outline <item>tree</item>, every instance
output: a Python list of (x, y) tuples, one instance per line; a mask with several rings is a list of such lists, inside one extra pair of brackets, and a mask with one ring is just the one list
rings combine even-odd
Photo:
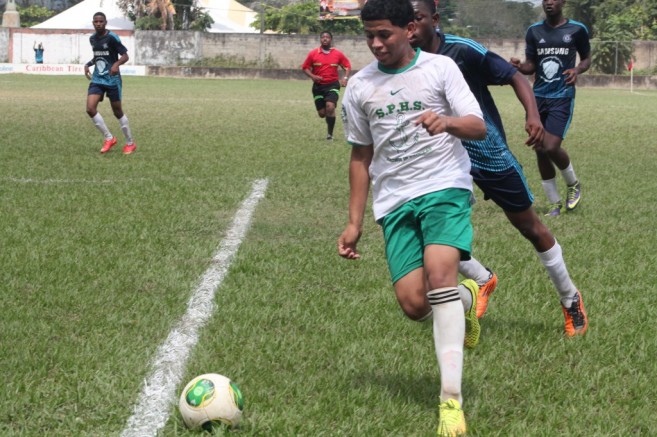
[(21, 27), (30, 27), (40, 23), (48, 19), (53, 16), (55, 12), (41, 6), (32, 5), (28, 7), (17, 7), (17, 11), (19, 14)]
[(214, 22), (210, 15), (202, 8), (196, 6), (195, 0), (175, 0), (175, 4), (170, 0), (118, 0), (119, 7), (135, 24), (135, 28), (142, 30), (197, 30), (204, 31), (208, 29)]
[[(327, 30), (335, 34), (351, 35), (362, 34), (363, 30), (361, 21), (356, 18), (350, 18), (327, 20), (320, 20), (318, 2), (314, 0), (306, 0), (300, 3), (296, 3), (280, 7), (273, 7), (266, 4), (264, 11), (264, 30), (269, 30), (285, 34), (317, 34), (323, 31)], [(256, 20), (250, 25), (256, 29), (261, 29), (262, 10), (257, 15)]]

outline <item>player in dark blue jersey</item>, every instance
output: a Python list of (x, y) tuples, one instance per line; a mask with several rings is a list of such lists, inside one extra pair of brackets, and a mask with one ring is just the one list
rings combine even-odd
[[(122, 88), (122, 82), (119, 67), (129, 60), (127, 50), (116, 34), (106, 29), (107, 20), (105, 14), (101, 12), (96, 12), (93, 17), (93, 25), (96, 31), (90, 38), (90, 42), (93, 52), (93, 59), (83, 66), (85, 74), (91, 82), (88, 91), (86, 110), (97, 128), (103, 134), (105, 139), (100, 152), (105, 154), (117, 143), (117, 139), (112, 135), (100, 113), (97, 112), (97, 106), (106, 93), (108, 97), (114, 114), (118, 120), (125, 137), (126, 143), (123, 149), (123, 154), (130, 154), (136, 150), (136, 144), (133, 140), (127, 116), (123, 113), (121, 100)], [(92, 76), (88, 67), (95, 66)]]
[[(511, 58), (511, 63), (524, 74), (535, 74), (534, 91), (541, 116), (546, 132), (542, 148), (536, 148), (538, 166), (544, 189), (551, 205), (546, 215), (553, 216), (559, 215), (563, 206), (557, 186), (555, 164), (560, 171), (567, 185), (566, 211), (574, 210), (579, 204), (581, 199), (581, 186), (566, 150), (561, 145), (572, 119), (575, 95), (575, 86), (578, 76), (589, 69), (591, 62), (591, 51), (588, 30), (582, 23), (563, 17), (563, 7), (566, 0), (543, 0), (542, 5), (547, 18), (529, 27), (526, 36), (526, 60), (522, 62), (516, 58)], [(581, 61), (576, 65), (577, 54)]]
[[(527, 145), (540, 147), (544, 132), (532, 90), (526, 78), (504, 59), (472, 40), (442, 33), (438, 30), (439, 17), (433, 0), (413, 0), (416, 28), (411, 44), (425, 51), (450, 57), (456, 62), (471, 90), (481, 106), (487, 128), (487, 138), (478, 141), (461, 140), (471, 159), (473, 180), (483, 192), (486, 199), (492, 199), (504, 212), (509, 220), (534, 247), (549, 276), (558, 292), (566, 321), (566, 333), (570, 336), (584, 334), (588, 325), (580, 293), (569, 276), (560, 246), (548, 228), (541, 221), (533, 207), (533, 196), (526, 182), (521, 166), (509, 149), (500, 114), (488, 89), (488, 85), (511, 85), (526, 112)], [(466, 277), (475, 280), (480, 286), (477, 311), (479, 318), (485, 313), (489, 297), (497, 284), (497, 277), (475, 259), (459, 263), (459, 272)]]

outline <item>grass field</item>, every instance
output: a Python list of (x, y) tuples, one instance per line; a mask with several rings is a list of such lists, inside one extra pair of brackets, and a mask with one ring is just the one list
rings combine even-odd
[[(325, 124), (314, 115), (309, 82), (124, 78), (124, 104), (139, 150), (125, 157), (118, 147), (101, 157), (101, 137), (85, 113), (86, 80), (82, 77), (4, 75), (0, 77), (0, 315), (0, 436), (118, 436), (125, 430), (157, 350), (180, 318), (254, 180), (269, 181), (264, 199), (257, 205), (251, 227), (216, 295), (214, 315), (202, 329), (177, 392), (196, 374), (214, 372), (227, 375), (240, 384), (246, 403), (243, 425), (232, 436), (431, 436), (436, 432), (439, 375), (429, 325), (405, 320), (394, 298), (385, 263), (380, 231), (369, 217), (361, 244), (363, 260), (351, 262), (338, 258), (334, 244), (347, 219), (349, 149), (337, 124), (335, 142), (324, 141)], [(584, 188), (580, 209), (547, 221), (562, 246), (573, 279), (583, 292), (591, 321), (585, 338), (565, 339), (558, 298), (532, 248), (479, 193), (474, 210), (475, 256), (498, 273), (500, 282), (483, 323), (480, 347), (466, 353), (464, 377), (465, 407), (470, 436), (657, 436), (657, 419), (652, 402), (657, 396), (657, 319), (655, 188), (657, 93), (630, 94), (627, 90), (579, 89), (575, 119), (565, 143)], [(514, 153), (523, 164), (540, 209), (546, 206), (532, 152), (524, 147), (523, 114), (510, 88), (494, 89)], [(189, 436), (173, 402), (161, 436)], [(106, 101), (99, 108), (115, 135), (124, 139)]]

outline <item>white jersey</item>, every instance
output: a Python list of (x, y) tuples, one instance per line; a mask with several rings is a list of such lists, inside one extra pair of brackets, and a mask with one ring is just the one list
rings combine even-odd
[(399, 70), (387, 70), (376, 61), (368, 65), (351, 78), (342, 103), (342, 116), (346, 139), (354, 146), (374, 146), (373, 159), (368, 171), (372, 182), (374, 218), (378, 220), (410, 200), (429, 193), (449, 188), (460, 188), (472, 191), (472, 179), (470, 175), (470, 160), (459, 139), (447, 133), (431, 136), (421, 125), (415, 126), (414, 122), (424, 111), (433, 111), (440, 115), (461, 117), (468, 115), (475, 115), (483, 119), (481, 109), (454, 61), (444, 56), (417, 51), (414, 60), (407, 66)]

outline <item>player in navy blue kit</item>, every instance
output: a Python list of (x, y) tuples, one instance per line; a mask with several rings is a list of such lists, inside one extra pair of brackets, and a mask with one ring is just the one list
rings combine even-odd
[[(523, 74), (535, 74), (534, 91), (541, 116), (546, 131), (542, 148), (536, 148), (537, 160), (544, 190), (551, 205), (546, 215), (553, 216), (559, 215), (563, 206), (557, 187), (555, 165), (558, 167), (567, 185), (566, 211), (571, 211), (579, 205), (581, 198), (581, 186), (566, 150), (561, 145), (572, 119), (575, 97), (575, 86), (578, 76), (588, 70), (591, 64), (591, 51), (588, 30), (582, 23), (563, 17), (563, 6), (567, 0), (543, 0), (542, 5), (547, 18), (529, 27), (526, 36), (526, 60), (522, 62), (516, 58), (511, 58), (511, 63)], [(576, 65), (577, 54), (581, 61)]]
[[(114, 114), (118, 120), (125, 137), (126, 143), (123, 149), (124, 154), (133, 153), (136, 149), (136, 144), (133, 140), (127, 116), (123, 113), (121, 101), (122, 83), (119, 67), (129, 60), (127, 50), (117, 35), (106, 29), (107, 20), (105, 14), (101, 12), (96, 12), (93, 17), (93, 25), (96, 31), (90, 38), (90, 42), (93, 52), (93, 59), (83, 66), (85, 74), (91, 81), (88, 91), (86, 110), (97, 128), (103, 134), (105, 139), (100, 152), (105, 154), (117, 143), (117, 139), (111, 134), (101, 114), (97, 112), (97, 106), (106, 93), (108, 97)], [(91, 65), (95, 67), (92, 76), (89, 69)]]
[[(413, 0), (416, 29), (410, 43), (425, 51), (450, 57), (456, 62), (471, 90), (481, 106), (487, 128), (486, 138), (482, 140), (461, 140), (471, 160), (471, 173), (474, 181), (483, 192), (486, 199), (492, 199), (505, 213), (510, 222), (532, 243), (559, 295), (565, 318), (565, 331), (568, 336), (581, 335), (587, 330), (588, 322), (580, 293), (569, 276), (560, 246), (550, 231), (542, 222), (532, 206), (533, 196), (526, 182), (521, 166), (509, 149), (500, 114), (488, 89), (488, 85), (511, 85), (526, 112), (527, 145), (538, 146), (543, 138), (544, 132), (531, 88), (526, 78), (504, 59), (472, 40), (442, 33), (438, 30), (439, 19), (434, 0)], [(475, 259), (460, 262), (459, 271), (463, 276), (476, 281), (480, 287), (477, 303), (477, 314), (480, 318), (486, 311), (489, 297), (496, 287), (497, 277)]]

